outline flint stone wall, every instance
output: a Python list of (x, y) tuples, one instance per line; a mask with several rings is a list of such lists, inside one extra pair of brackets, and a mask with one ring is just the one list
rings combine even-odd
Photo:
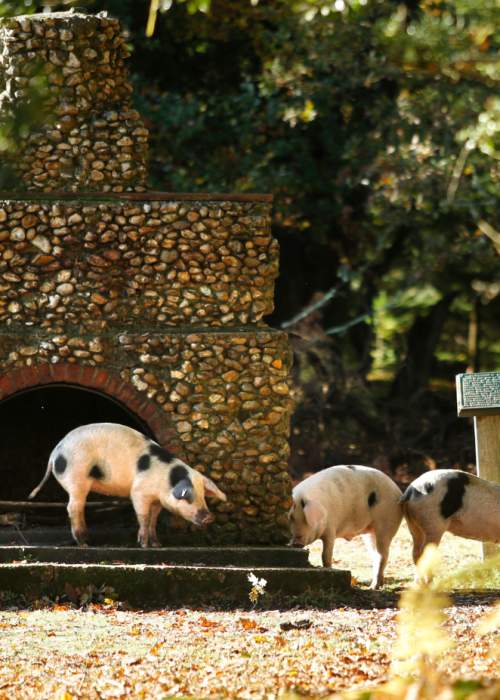
[(125, 61), (129, 54), (118, 20), (101, 13), (95, 16), (76, 12), (62, 12), (21, 16), (0, 20), (0, 122), (12, 116), (19, 105), (34, 99), (34, 93), (38, 100), (39, 123), (16, 143), (17, 152), (9, 161), (19, 180), (11, 186), (17, 189), (48, 191), (143, 191), (145, 186), (148, 133), (138, 113), (131, 105), (132, 88), (128, 80)]
[(291, 355), (286, 334), (268, 328), (262, 318), (273, 309), (274, 282), (278, 272), (278, 246), (270, 231), (271, 197), (263, 195), (186, 195), (144, 192), (147, 134), (137, 113), (130, 108), (130, 88), (123, 63), (127, 53), (117, 20), (78, 13), (53, 13), (0, 21), (0, 119), (11, 117), (16, 103), (45, 75), (48, 89), (42, 111), (48, 119), (19, 142), (12, 163), (23, 186), (17, 191), (0, 193), (0, 401), (27, 389), (55, 383), (95, 390), (124, 404), (192, 466), (209, 475), (228, 494), (228, 503), (213, 504), (216, 523), (190, 540), (224, 543), (282, 543), (288, 538), (287, 511), (290, 505), (291, 484), (287, 466), (289, 419), (291, 408), (289, 375)]
[(150, 324), (174, 325), (233, 326), (261, 323), (262, 317), (273, 310), (274, 281), (278, 273), (278, 244), (271, 234), (269, 197), (261, 196), (262, 201), (238, 201), (196, 200), (174, 201), (165, 194), (161, 198), (141, 201), (113, 200), (0, 200), (0, 323), (29, 323), (56, 330), (69, 325), (79, 326), (82, 331)]
[[(172, 197), (150, 194), (151, 199), (127, 199), (126, 194), (106, 199), (42, 197), (38, 199), (0, 199), (0, 376), (29, 371), (35, 384), (50, 382), (51, 374), (43, 366), (71, 365), (105, 371), (132, 388), (161, 411), (170, 430), (167, 442), (191, 465), (208, 474), (228, 495), (229, 503), (214, 505), (217, 523), (200, 536), (214, 542), (284, 542), (287, 536), (286, 513), (290, 504), (290, 478), (288, 473), (291, 355), (286, 334), (270, 329), (261, 320), (272, 309), (274, 280), (278, 269), (278, 247), (271, 235), (269, 196), (221, 199), (201, 195)], [(0, 381), (0, 400), (7, 390)]]
[[(104, 367), (102, 392), (109, 393), (108, 374), (114, 375), (163, 412), (165, 422), (171, 427), (168, 443), (187, 463), (210, 476), (228, 494), (228, 503), (211, 502), (217, 522), (202, 533), (196, 532), (192, 541), (275, 543), (285, 542), (287, 535), (286, 513), (290, 505), (290, 478), (287, 470), (289, 395), (288, 375), (291, 360), (286, 334), (277, 331), (245, 329), (238, 332), (202, 332), (188, 333), (181, 331), (90, 335), (53, 335), (40, 329), (13, 326), (0, 332), (0, 400), (13, 390), (1, 381), (2, 374), (8, 379), (24, 367), (37, 385), (53, 382), (49, 369), (73, 364), (77, 368), (94, 368), (92, 388), (99, 388), (99, 370)], [(75, 384), (87, 385), (85, 369)], [(65, 381), (71, 383), (71, 371), (65, 371)], [(176, 527), (189, 530), (184, 522), (178, 521)]]

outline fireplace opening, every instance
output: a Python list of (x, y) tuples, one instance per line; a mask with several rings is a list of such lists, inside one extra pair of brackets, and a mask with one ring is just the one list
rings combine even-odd
[[(148, 425), (119, 401), (100, 392), (73, 385), (64, 384), (37, 387), (19, 392), (0, 402), (0, 423), (2, 427), (0, 449), (0, 502), (13, 502), (11, 507), (0, 509), (6, 524), (21, 523), (23, 527), (54, 524), (67, 525), (67, 515), (65, 507), (31, 508), (27, 506), (16, 509), (15, 504), (26, 502), (29, 493), (41, 480), (45, 472), (50, 453), (57, 443), (71, 430), (81, 425), (97, 422), (110, 422), (124, 424), (156, 439)], [(35, 503), (67, 503), (68, 495), (52, 475), (35, 499)], [(100, 510), (88, 509), (87, 518), (91, 527), (93, 521), (116, 520), (117, 513), (105, 506)], [(119, 521), (124, 525), (134, 523), (134, 515), (130, 505), (119, 507)], [(96, 494), (89, 494), (88, 501), (106, 502), (107, 498)]]

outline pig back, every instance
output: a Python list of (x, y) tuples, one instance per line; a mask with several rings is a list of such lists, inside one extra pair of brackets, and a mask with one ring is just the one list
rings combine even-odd
[(55, 470), (55, 476), (64, 487), (66, 481), (76, 482), (92, 478), (92, 490), (104, 494), (120, 496), (129, 496), (137, 469), (138, 461), (146, 448), (147, 438), (134, 429), (119, 424), (107, 423), (99, 423), (81, 426), (73, 430), (64, 437), (53, 450), (50, 459), (54, 464), (61, 454), (67, 462), (67, 468), (60, 475)]
[(310, 477), (310, 484), (303, 483), (303, 493), (305, 497), (315, 498), (326, 508), (328, 515), (328, 528), (339, 537), (351, 538), (367, 530), (381, 511), (395, 510), (401, 512), (399, 502), (402, 494), (397, 486), (388, 476), (376, 469), (359, 465), (337, 465), (323, 470)]

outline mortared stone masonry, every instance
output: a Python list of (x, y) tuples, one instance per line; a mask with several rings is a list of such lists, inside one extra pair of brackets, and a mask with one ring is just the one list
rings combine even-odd
[[(24, 391), (54, 385), (80, 388), (100, 393), (121, 404), (148, 426), (152, 434), (193, 466), (209, 475), (228, 495), (228, 504), (212, 504), (217, 521), (203, 536), (219, 543), (279, 543), (286, 538), (291, 486), (288, 471), (291, 354), (286, 334), (269, 328), (262, 319), (273, 309), (274, 283), (278, 273), (278, 246), (270, 231), (271, 197), (264, 195), (175, 194), (146, 191), (147, 130), (131, 104), (131, 90), (125, 66), (127, 52), (117, 19), (70, 12), (8, 18), (0, 21), (0, 122), (10, 118), (17, 102), (30, 98), (30, 86), (43, 75), (45, 88), (41, 108), (48, 117), (22, 138), (6, 164), (13, 172), (10, 184), (0, 195), (0, 404)], [(27, 494), (43, 472), (25, 477)], [(34, 424), (22, 429), (36, 432)]]

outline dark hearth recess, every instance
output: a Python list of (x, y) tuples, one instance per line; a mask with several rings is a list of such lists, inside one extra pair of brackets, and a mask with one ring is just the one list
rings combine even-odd
[[(116, 19), (70, 12), (6, 18), (0, 22), (0, 121), (7, 119), (19, 102), (29, 98), (32, 78), (43, 76), (47, 87), (42, 107), (47, 117), (20, 140), (8, 163), (13, 176), (0, 196), (0, 419), (2, 427), (0, 501), (22, 501), (41, 478), (50, 450), (69, 429), (88, 422), (104, 420), (128, 424), (154, 437), (215, 480), (228, 496), (228, 503), (212, 504), (217, 522), (202, 534), (184, 529), (188, 541), (271, 544), (285, 541), (291, 487), (287, 468), (289, 417), (291, 409), (289, 374), (291, 355), (286, 334), (269, 328), (262, 319), (273, 309), (274, 282), (278, 272), (278, 246), (270, 231), (271, 198), (267, 195), (174, 194), (146, 191), (147, 130), (131, 104), (131, 91), (124, 62), (128, 53)], [(53, 480), (40, 495), (44, 501), (66, 501), (62, 491)], [(61, 524), (66, 522), (66, 513), (60, 509)]]

